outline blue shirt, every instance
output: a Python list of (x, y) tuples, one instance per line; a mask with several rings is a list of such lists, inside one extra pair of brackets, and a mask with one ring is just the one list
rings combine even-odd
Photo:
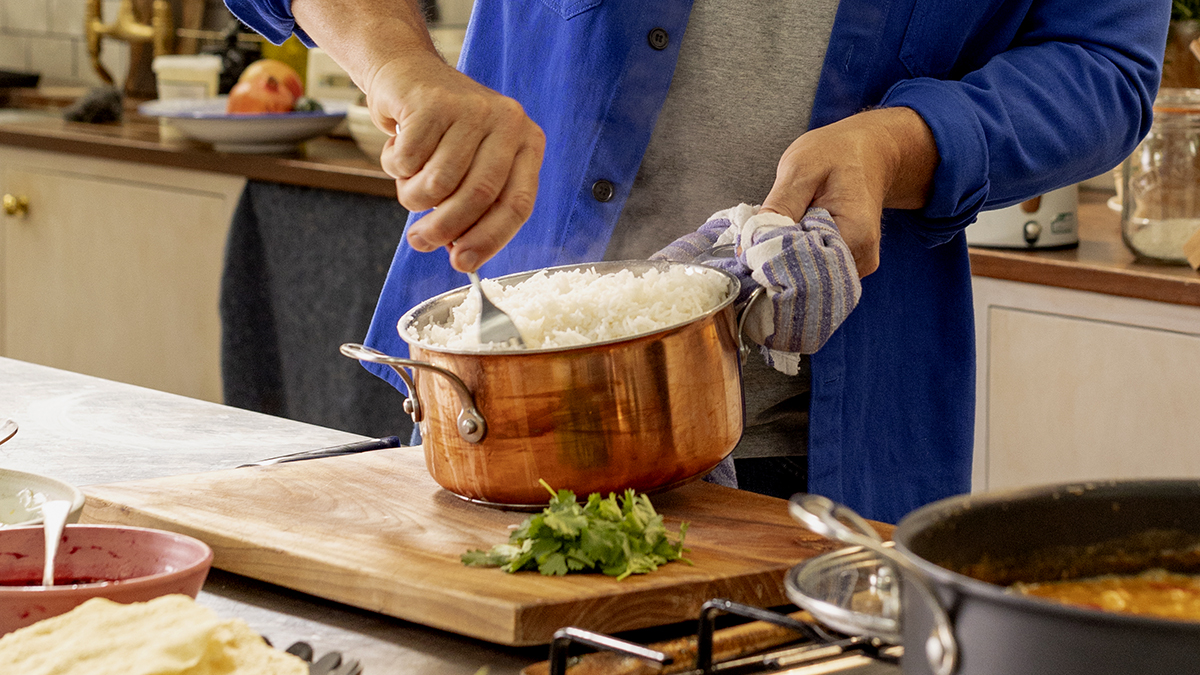
[[(974, 3), (945, 0), (841, 0), (813, 105), (811, 127), (822, 126), (872, 106), (907, 106), (917, 111), (932, 129), (941, 157), (928, 205), (919, 212), (885, 211), (879, 271), (865, 278), (859, 306), (812, 361), (809, 452), (810, 490), (848, 505), (868, 517), (891, 522), (924, 503), (969, 490), (974, 426), (974, 343), (970, 272), (963, 229), (982, 208), (999, 208), (1098, 174), (1119, 163), (1149, 129), (1171, 8), (1171, 0), (978, 0)], [(692, 2), (682, 0), (476, 0), (459, 68), (478, 81), (518, 100), (546, 133), (547, 143), (535, 212), (511, 243), (481, 269), (486, 276), (601, 259), (641, 161), (671, 80)], [(399, 317), (418, 302), (467, 282), (450, 268), (445, 252), (419, 253), (400, 242), (366, 342), (391, 355), (408, 353), (395, 328)], [(296, 31), (288, 0), (226, 0), (235, 15), (276, 43)], [(616, 192), (608, 202), (593, 197), (593, 184), (609, 180)], [(659, 27), (671, 37), (665, 50), (651, 48), (648, 35)], [(379, 368), (376, 373), (403, 388), (392, 371)]]

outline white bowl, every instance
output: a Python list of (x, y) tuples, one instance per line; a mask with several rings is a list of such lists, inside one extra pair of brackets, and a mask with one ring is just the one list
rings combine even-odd
[(358, 105), (351, 105), (347, 112), (347, 121), (351, 136), (362, 151), (371, 159), (378, 162), (385, 143), (390, 136), (375, 125), (370, 116), (369, 107)]
[[(41, 512), (36, 505), (39, 501), (62, 500), (71, 501), (72, 507), (67, 520), (71, 523), (78, 522), (84, 502), (84, 495), (78, 488), (58, 480), (36, 474), (0, 468), (0, 528), (8, 526), (40, 524), (43, 520)], [(27, 502), (31, 496), (35, 504), (22, 503)]]
[(212, 144), (217, 151), (235, 153), (274, 153), (291, 151), (301, 142), (323, 135), (335, 128), (346, 115), (346, 105), (333, 102), (326, 104), (324, 111), (251, 114), (226, 114), (227, 96), (204, 99), (164, 99), (149, 101), (139, 106), (138, 110), (143, 115), (168, 119), (172, 125), (188, 138)]

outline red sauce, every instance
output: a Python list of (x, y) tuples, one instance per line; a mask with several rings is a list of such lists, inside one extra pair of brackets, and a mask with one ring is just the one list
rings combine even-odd
[[(118, 580), (98, 578), (82, 577), (56, 577), (54, 582), (55, 586), (65, 586), (85, 584), (112, 583)], [(0, 586), (9, 587), (13, 587), (42, 586), (42, 579), (39, 577), (35, 579), (0, 579)]]

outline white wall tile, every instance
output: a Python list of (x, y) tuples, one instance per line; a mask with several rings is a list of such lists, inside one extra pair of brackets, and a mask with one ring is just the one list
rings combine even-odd
[(473, 4), (473, 0), (437, 0), (438, 7), (440, 11), (440, 25), (445, 26), (465, 26), (468, 22)]
[(30, 37), (30, 69), (41, 74), (43, 84), (58, 85), (71, 84), (77, 81), (76, 56), (73, 42), (70, 38), (48, 37)]
[(49, 27), (49, 13), (46, 0), (1, 0), (4, 20), (3, 27), (7, 29), (34, 32), (46, 32)]
[(101, 7), (101, 21), (104, 23), (113, 23), (117, 19), (119, 7), (121, 3), (120, 0), (102, 0)]
[(0, 30), (0, 68), (22, 72), (29, 70), (29, 44), (27, 38), (4, 33)]
[(48, 0), (49, 6), (49, 27), (51, 32), (73, 36), (81, 36), (85, 35), (84, 26), (84, 21), (86, 5), (86, 0)]
[[(128, 43), (112, 40), (104, 40), (101, 46), (101, 62), (115, 80), (115, 86), (122, 89), (128, 73), (130, 56), (130, 48)], [(100, 86), (105, 84), (96, 72), (91, 63), (87, 50), (86, 41), (80, 40), (76, 45), (78, 71), (76, 76), (80, 84), (91, 86)]]

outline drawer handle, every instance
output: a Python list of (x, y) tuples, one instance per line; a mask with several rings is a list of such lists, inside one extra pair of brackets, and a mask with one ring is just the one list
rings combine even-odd
[(3, 209), (5, 214), (9, 216), (22, 216), (27, 215), (29, 208), (29, 201), (27, 196), (15, 196), (11, 194), (4, 194), (3, 199)]

